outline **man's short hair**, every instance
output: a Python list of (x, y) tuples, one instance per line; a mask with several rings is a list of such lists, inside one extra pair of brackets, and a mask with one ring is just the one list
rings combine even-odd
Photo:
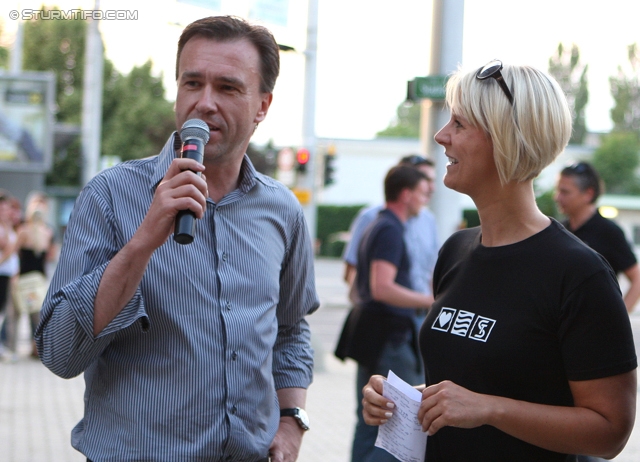
[(221, 42), (226, 42), (247, 39), (256, 47), (260, 57), (261, 86), (259, 90), (263, 93), (272, 93), (279, 73), (280, 65), (279, 47), (270, 31), (261, 25), (253, 25), (241, 18), (232, 16), (212, 16), (195, 21), (188, 25), (183, 31), (179, 39), (176, 60), (176, 80), (179, 80), (179, 62), (182, 51), (186, 43), (193, 37), (202, 37)]
[(411, 154), (401, 158), (398, 165), (403, 165), (417, 167), (424, 165), (435, 167), (435, 163), (432, 160), (420, 155), (416, 154)]
[(397, 200), (404, 189), (414, 190), (421, 180), (428, 180), (424, 173), (413, 167), (402, 165), (398, 165), (390, 169), (385, 177), (384, 184), (385, 200), (388, 202), (393, 202)]
[(601, 194), (604, 188), (599, 174), (593, 166), (586, 162), (578, 162), (562, 169), (561, 176), (569, 177), (573, 178), (576, 185), (581, 192), (585, 192), (589, 189), (593, 189), (593, 195), (591, 203), (595, 203), (598, 198)]

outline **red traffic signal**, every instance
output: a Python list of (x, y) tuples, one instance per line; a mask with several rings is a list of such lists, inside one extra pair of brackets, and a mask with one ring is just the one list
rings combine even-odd
[(296, 157), (299, 165), (303, 165), (307, 164), (310, 158), (310, 154), (308, 150), (304, 148), (300, 148), (297, 152)]
[(304, 148), (299, 148), (296, 154), (296, 158), (298, 166), (297, 168), (299, 172), (303, 173), (306, 172), (306, 166), (308, 163), (310, 159), (310, 154), (309, 150)]

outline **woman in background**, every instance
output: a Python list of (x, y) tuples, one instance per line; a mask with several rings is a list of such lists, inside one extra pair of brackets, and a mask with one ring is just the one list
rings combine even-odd
[[(25, 215), (25, 222), (18, 228), (18, 251), (20, 262), (20, 277), (32, 273), (40, 273), (46, 282), (46, 263), (53, 259), (55, 251), (54, 236), (53, 230), (45, 221), (48, 210), (47, 196), (40, 192), (32, 192), (28, 198)], [(41, 306), (36, 306), (29, 309), (32, 336), (39, 323), (39, 313)], [(33, 341), (32, 346), (32, 357), (38, 357), (37, 350)]]
[(19, 261), (17, 251), (17, 235), (13, 227), (12, 214), (12, 203), (10, 194), (6, 191), (0, 189), (0, 315), (1, 323), (0, 321), (2, 335), (0, 335), (0, 357), (5, 357), (5, 344), (12, 352), (12, 358), (15, 358), (15, 345), (12, 341), (11, 322), (7, 322), (9, 316), (10, 303), (11, 280), (18, 273), (19, 267)]

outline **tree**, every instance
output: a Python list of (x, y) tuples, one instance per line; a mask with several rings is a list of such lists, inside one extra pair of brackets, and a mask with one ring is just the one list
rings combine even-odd
[[(53, 71), (56, 77), (56, 109), (55, 118), (56, 122), (79, 125), (81, 121), (86, 22), (80, 19), (73, 19), (50, 21), (33, 19), (24, 23), (23, 64), (24, 70), (43, 71)], [(81, 145), (78, 138), (65, 148), (54, 153), (52, 168), (47, 176), (46, 183), (50, 185), (60, 185), (71, 186), (80, 184), (81, 172)], [(113, 71), (113, 64), (105, 60), (104, 71), (107, 76)], [(59, 10), (54, 7), (46, 10)]]
[(573, 132), (569, 143), (576, 144), (583, 144), (587, 132), (585, 118), (585, 109), (589, 98), (587, 76), (588, 65), (582, 65), (580, 62), (580, 52), (577, 45), (573, 44), (570, 50), (565, 49), (562, 43), (560, 43), (557, 50), (557, 54), (549, 59), (549, 73), (557, 80), (567, 97), (568, 102), (572, 112)]
[[(148, 156), (158, 153), (166, 141), (168, 134), (175, 129), (172, 103), (165, 99), (161, 77), (154, 77), (151, 73), (151, 61), (135, 68), (127, 75), (120, 74), (109, 59), (104, 58), (103, 75), (102, 154), (119, 156), (123, 160)], [(25, 23), (24, 36), (24, 70), (53, 71), (56, 75), (57, 122), (81, 124), (85, 42), (87, 23), (79, 18), (55, 21), (32, 20)], [(78, 139), (64, 150), (55, 152), (52, 169), (47, 178), (47, 185), (79, 185), (81, 176), (81, 146)]]
[(540, 194), (536, 196), (536, 202), (541, 212), (546, 215), (559, 219), (560, 215), (558, 212), (554, 198), (555, 192), (554, 188), (552, 189)]
[(151, 61), (147, 61), (143, 66), (133, 68), (129, 74), (115, 79), (112, 91), (114, 98), (105, 105), (103, 111), (103, 124), (102, 155), (117, 156), (125, 160), (147, 157), (158, 153), (166, 143), (168, 135), (176, 129), (172, 103), (164, 99), (164, 88), (162, 82), (162, 77), (155, 77), (151, 75), (152, 65)]
[(601, 145), (596, 150), (593, 155), (592, 161), (593, 165), (600, 174), (608, 192), (616, 194), (636, 194), (640, 193), (640, 182), (635, 173), (639, 163), (640, 143), (636, 134), (628, 132), (615, 131), (603, 137)]
[[(9, 58), (10, 54), (8, 48), (0, 45), (0, 69), (7, 69), (9, 66)], [(0, 37), (2, 37), (3, 33), (2, 27), (2, 23), (0, 21)]]
[(633, 132), (640, 135), (640, 80), (639, 76), (640, 68), (640, 52), (636, 43), (628, 46), (628, 56), (631, 72), (628, 76), (620, 65), (618, 68), (618, 75), (609, 79), (611, 89), (611, 93), (614, 100), (614, 106), (611, 110), (611, 118), (614, 124), (614, 131), (626, 131)]
[[(85, 45), (86, 22), (80, 19), (74, 19), (51, 21), (33, 19), (24, 23), (23, 60), (23, 66), (24, 70), (43, 71), (53, 71), (56, 77), (56, 96), (57, 110), (56, 117), (57, 121), (68, 123), (79, 123), (81, 119), (82, 95)], [(56, 6), (47, 10), (60, 10)]]
[(420, 134), (420, 122), (421, 104), (417, 104), (407, 105), (404, 103), (398, 106), (396, 113), (397, 115), (394, 121), (385, 129), (377, 133), (375, 137), (394, 137), (415, 138), (419, 138)]

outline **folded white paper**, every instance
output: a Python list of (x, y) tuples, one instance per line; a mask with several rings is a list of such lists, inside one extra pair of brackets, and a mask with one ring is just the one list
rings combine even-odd
[(424, 462), (425, 458), (427, 439), (427, 433), (423, 432), (417, 416), (421, 400), (422, 394), (391, 371), (383, 385), (383, 396), (394, 402), (395, 406), (392, 417), (384, 424), (379, 427), (375, 446), (383, 448), (402, 462)]

